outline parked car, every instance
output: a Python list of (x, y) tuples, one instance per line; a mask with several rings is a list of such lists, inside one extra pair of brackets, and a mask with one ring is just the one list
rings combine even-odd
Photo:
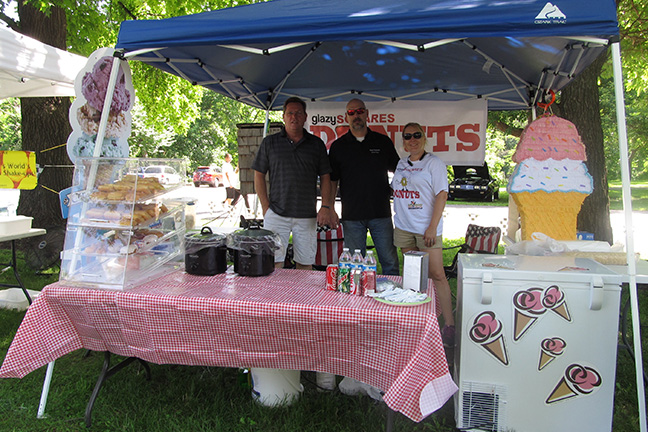
[(499, 181), (490, 176), (487, 164), (485, 162), (483, 166), (453, 166), (454, 178), (449, 185), (448, 199), (453, 200), (458, 198), (461, 199), (492, 201), (499, 199)]
[(219, 168), (214, 168), (207, 166), (200, 166), (196, 168), (193, 174), (193, 182), (196, 188), (202, 185), (207, 185), (210, 187), (223, 186), (223, 176)]
[(177, 184), (183, 182), (183, 178), (173, 167), (165, 165), (150, 165), (152, 166), (145, 167), (142, 172), (141, 177), (156, 177), (161, 184)]

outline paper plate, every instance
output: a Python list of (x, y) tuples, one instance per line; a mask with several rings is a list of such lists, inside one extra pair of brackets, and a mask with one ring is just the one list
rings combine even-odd
[(380, 302), (391, 305), (400, 306), (416, 306), (424, 304), (429, 302), (433, 299), (431, 297), (427, 297), (423, 300), (418, 302), (396, 302), (387, 300), (380, 298), (374, 297), (374, 299)]

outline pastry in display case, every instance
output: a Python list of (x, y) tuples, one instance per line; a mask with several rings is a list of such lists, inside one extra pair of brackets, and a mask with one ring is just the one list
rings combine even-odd
[(172, 192), (185, 185), (185, 161), (178, 159), (103, 158), (80, 158), (76, 160), (73, 182), (73, 191), (69, 196), (69, 213), (60, 274), (60, 280), (69, 284), (92, 288), (121, 289), (131, 287), (181, 267), (184, 255), (183, 242), (185, 231), (184, 211), (186, 202)]

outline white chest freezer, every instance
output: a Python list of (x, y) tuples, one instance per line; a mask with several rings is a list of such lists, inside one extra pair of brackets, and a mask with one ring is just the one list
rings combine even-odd
[(459, 338), (456, 346), (454, 371), (459, 390), (455, 396), (455, 416), (457, 427), (463, 430), (532, 432), (561, 431), (610, 431), (612, 423), (621, 283), (620, 276), (593, 260), (569, 257), (545, 257), (461, 254), (458, 263), (457, 312), (457, 334)]

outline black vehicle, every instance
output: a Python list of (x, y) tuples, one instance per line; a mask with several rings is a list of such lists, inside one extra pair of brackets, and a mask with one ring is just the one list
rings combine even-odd
[(490, 176), (487, 164), (485, 162), (483, 166), (453, 166), (454, 175), (454, 179), (449, 185), (448, 200), (461, 199), (492, 201), (499, 199), (499, 184), (497, 180)]

